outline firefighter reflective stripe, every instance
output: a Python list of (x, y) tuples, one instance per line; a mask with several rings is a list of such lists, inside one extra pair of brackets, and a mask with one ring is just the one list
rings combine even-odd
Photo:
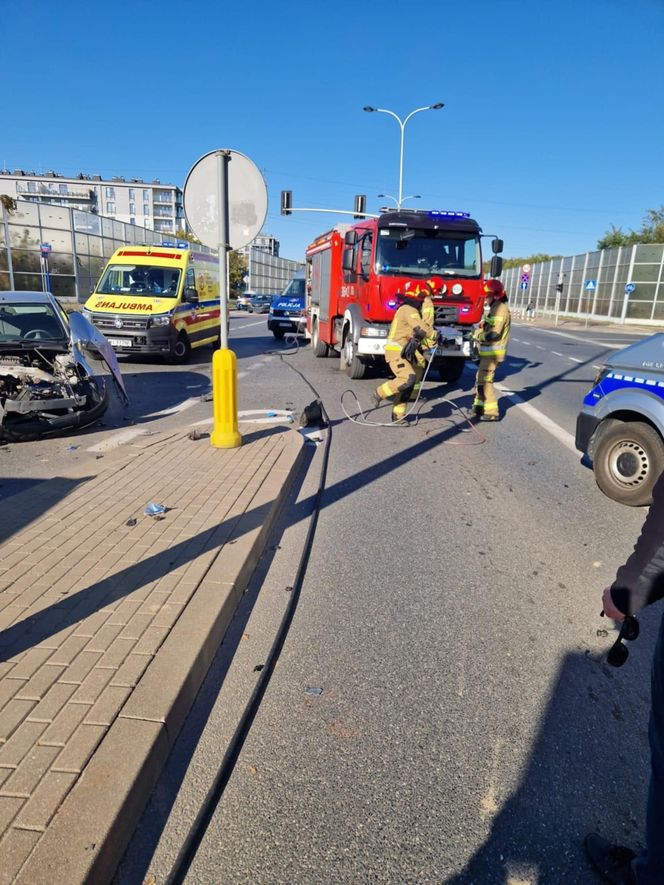
[[(484, 322), (484, 326), (479, 337), (478, 348), (480, 357), (494, 358), (501, 361), (505, 358), (511, 323), (510, 314), (507, 304), (503, 301), (496, 301), (491, 307), (488, 315)], [(487, 340), (488, 335), (496, 338), (493, 340)]]
[(389, 338), (385, 345), (385, 351), (394, 351), (400, 353), (404, 346), (394, 341), (390, 341)]

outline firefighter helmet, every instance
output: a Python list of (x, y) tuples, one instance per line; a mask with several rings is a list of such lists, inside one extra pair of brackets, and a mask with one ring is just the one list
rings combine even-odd
[(497, 279), (490, 279), (484, 282), (484, 292), (487, 297), (500, 298), (506, 295), (502, 282)]

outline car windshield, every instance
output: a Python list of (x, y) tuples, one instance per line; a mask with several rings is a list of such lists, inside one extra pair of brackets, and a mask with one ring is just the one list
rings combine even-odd
[(60, 341), (68, 335), (60, 319), (51, 305), (39, 303), (1, 303), (0, 308), (0, 344), (19, 341)]
[(481, 255), (478, 234), (414, 228), (379, 228), (376, 261), (376, 272), (383, 274), (429, 275), (434, 274), (452, 277), (479, 277), (481, 265)]
[(159, 295), (163, 297), (177, 297), (180, 281), (180, 270), (167, 267), (143, 265), (111, 264), (107, 268), (96, 290), (98, 294), (130, 294), (148, 296)]

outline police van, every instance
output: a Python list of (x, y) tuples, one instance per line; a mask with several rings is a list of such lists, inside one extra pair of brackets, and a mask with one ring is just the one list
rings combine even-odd
[(173, 363), (182, 363), (188, 359), (192, 349), (219, 341), (220, 305), (218, 262), (215, 256), (192, 250), (187, 242), (143, 246), (129, 245), (118, 249), (109, 260), (99, 281), (82, 312), (106, 337), (118, 354), (158, 354)]
[(278, 341), (282, 339), (287, 331), (299, 335), (305, 334), (306, 326), (306, 315), (305, 294), (306, 290), (305, 271), (301, 270), (297, 272), (287, 285), (281, 294), (273, 296), (270, 307), (268, 319), (268, 329)]
[(608, 497), (633, 507), (651, 504), (653, 486), (664, 469), (664, 333), (658, 333), (617, 352), (607, 359), (585, 399), (576, 424), (576, 447), (591, 459), (597, 484)]

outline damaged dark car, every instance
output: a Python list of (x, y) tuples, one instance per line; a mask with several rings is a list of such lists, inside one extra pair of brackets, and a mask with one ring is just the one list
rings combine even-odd
[[(97, 421), (108, 407), (111, 383), (125, 404), (128, 400), (114, 351), (106, 339), (79, 313), (67, 315), (51, 294), (42, 292), (0, 292), (0, 441), (34, 440), (44, 435), (83, 428)], [(97, 361), (106, 364), (111, 376), (104, 376), (90, 364)]]

